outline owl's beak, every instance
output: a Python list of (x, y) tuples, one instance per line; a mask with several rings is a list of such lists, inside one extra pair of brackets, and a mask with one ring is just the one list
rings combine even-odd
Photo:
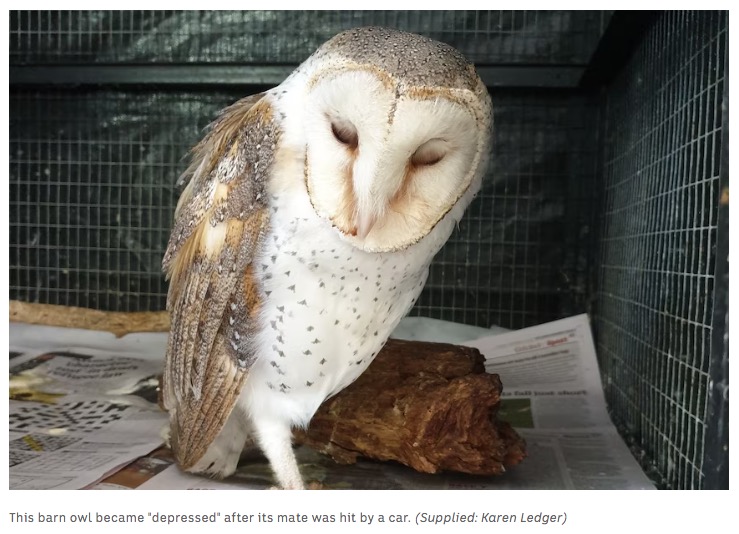
[(361, 239), (364, 239), (369, 233), (371, 231), (377, 220), (377, 216), (371, 212), (362, 212), (357, 215), (356, 220), (356, 229), (357, 233), (356, 236)]
[(355, 235), (358, 239), (365, 239), (369, 234), (383, 219), (389, 204), (387, 191), (387, 177), (395, 175), (386, 169), (375, 165), (369, 166), (364, 162), (360, 161), (359, 166), (355, 166), (352, 178), (353, 191), (355, 198), (353, 219)]

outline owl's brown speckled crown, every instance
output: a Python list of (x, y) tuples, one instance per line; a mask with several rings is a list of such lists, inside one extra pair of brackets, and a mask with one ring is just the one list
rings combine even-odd
[(343, 56), (348, 60), (358, 64), (366, 64), (381, 68), (395, 78), (413, 86), (433, 86), (474, 91), (479, 88), (480, 81), (474, 67), (461, 53), (451, 46), (419, 35), (381, 27), (361, 27), (342, 32), (324, 44), (313, 56), (317, 58), (327, 54)]

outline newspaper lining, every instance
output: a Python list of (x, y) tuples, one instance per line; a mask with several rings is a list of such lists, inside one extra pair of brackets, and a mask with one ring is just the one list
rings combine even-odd
[(10, 331), (9, 476), (10, 489), (78, 489), (87, 487), (136, 459), (151, 452), (162, 444), (161, 430), (168, 419), (155, 402), (163, 352), (162, 335), (138, 334), (119, 339), (108, 333), (11, 323)]
[[(486, 356), (486, 371), (500, 374), (504, 387), (500, 416), (510, 422), (527, 441), (528, 457), (518, 466), (500, 477), (477, 477), (459, 474), (425, 475), (399, 465), (360, 460), (355, 465), (343, 466), (303, 446), (296, 451), (305, 479), (336, 489), (654, 489), (617, 433), (608, 416), (587, 316), (582, 315), (522, 330), (491, 335), (489, 330), (450, 323), (409, 318), (396, 337), (453, 342), (476, 347)], [(124, 486), (100, 480), (160, 446), (167, 416), (156, 406), (156, 376), (160, 373), (167, 334), (132, 334), (119, 339), (106, 333), (11, 323), (10, 489), (78, 488), (129, 489)], [(262, 458), (242, 460), (236, 474), (223, 482), (186, 474), (158, 457), (149, 478), (142, 482), (139, 460), (136, 489), (266, 489), (273, 485), (269, 464)]]

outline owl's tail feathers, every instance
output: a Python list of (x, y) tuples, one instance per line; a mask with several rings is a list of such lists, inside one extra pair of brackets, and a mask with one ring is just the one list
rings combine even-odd
[(305, 487), (292, 446), (292, 432), (290, 422), (268, 418), (253, 417), (252, 421), (260, 447), (269, 461), (279, 486), (283, 489), (305, 489)]

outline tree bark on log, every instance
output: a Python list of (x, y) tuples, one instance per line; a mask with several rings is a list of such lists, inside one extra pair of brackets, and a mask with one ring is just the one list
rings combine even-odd
[(391, 339), (360, 378), (337, 395), (322, 404), (306, 431), (295, 431), (296, 441), (330, 456), (339, 463), (354, 463), (360, 456), (383, 461), (396, 461), (425, 473), (451, 471), (482, 475), (496, 475), (517, 464), (526, 456), (525, 443), (509, 424), (498, 420), (497, 415), (500, 404), (501, 383), (498, 375), (485, 373), (483, 356), (474, 348), (445, 344), (395, 340)]

